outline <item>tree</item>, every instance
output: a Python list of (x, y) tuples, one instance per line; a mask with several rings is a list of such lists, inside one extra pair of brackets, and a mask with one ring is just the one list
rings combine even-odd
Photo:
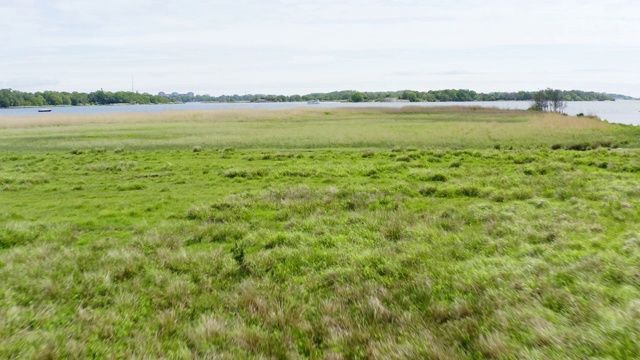
[(536, 111), (547, 111), (548, 109), (548, 104), (546, 98), (545, 92), (544, 91), (540, 91), (533, 94), (533, 96), (532, 104), (529, 108), (529, 110)]
[(404, 91), (401, 97), (401, 99), (408, 100), (411, 102), (417, 102), (418, 100), (416, 93), (412, 91)]
[(563, 113), (566, 107), (566, 103), (563, 91), (547, 88), (546, 90), (542, 90), (535, 93), (533, 95), (532, 105), (530, 106), (529, 110), (536, 111), (547, 111), (552, 112)]
[(351, 101), (354, 102), (362, 102), (364, 99), (364, 97), (362, 93), (358, 92), (354, 92), (351, 96)]
[(558, 90), (546, 89), (545, 92), (550, 105), (550, 111), (560, 113), (564, 113), (566, 106), (566, 102), (564, 99), (562, 90)]

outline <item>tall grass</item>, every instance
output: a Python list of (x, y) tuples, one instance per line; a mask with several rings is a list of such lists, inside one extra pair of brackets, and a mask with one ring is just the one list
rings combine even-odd
[[(588, 121), (583, 126), (555, 124), (548, 117), (492, 110), (408, 110), (381, 111), (377, 109), (280, 113), (223, 115), (223, 119), (207, 120), (208, 114), (162, 114), (163, 121), (122, 119), (111, 124), (91, 123), (5, 127), (0, 134), (16, 147), (0, 155), (0, 358), (561, 358), (636, 358), (640, 356), (640, 263), (639, 162), (637, 150), (601, 146), (607, 138), (621, 144), (634, 136), (635, 129)], [(342, 148), (325, 148), (329, 129), (364, 133), (370, 142), (335, 134)], [(205, 132), (216, 120), (229, 137), (245, 130), (243, 142), (225, 142), (226, 137)], [(316, 139), (306, 138), (305, 126), (328, 131)], [(588, 141), (590, 150), (566, 150), (578, 141)], [(510, 140), (497, 141), (486, 134), (512, 133)], [(528, 138), (517, 129), (546, 134), (544, 138)], [(174, 140), (182, 132), (198, 141)], [(182, 123), (171, 116), (196, 117)], [(463, 122), (479, 132), (465, 133)], [(79, 141), (80, 136), (110, 133)], [(262, 126), (273, 131), (261, 138)], [(122, 148), (126, 135), (133, 143)], [(403, 143), (400, 135), (415, 136)], [(437, 140), (436, 133), (452, 140)]]
[(70, 116), (0, 118), (0, 149), (15, 151), (41, 150), (46, 151), (100, 148), (159, 149), (213, 148), (270, 149), (399, 147), (415, 147), (481, 149), (497, 146), (504, 148), (514, 147), (527, 148), (550, 147), (555, 144), (567, 146), (577, 143), (607, 142), (622, 145), (637, 144), (637, 129), (630, 126), (607, 124), (592, 118), (562, 116), (555, 114), (533, 114), (529, 112), (473, 108), (437, 108), (423, 109), (410, 107), (399, 109), (355, 109), (259, 111), (245, 110), (197, 112), (180, 112), (153, 114), (122, 114)]

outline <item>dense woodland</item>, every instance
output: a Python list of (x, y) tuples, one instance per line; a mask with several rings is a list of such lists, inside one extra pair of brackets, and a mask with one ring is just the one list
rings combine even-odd
[[(360, 92), (352, 90), (337, 91), (326, 93), (313, 93), (305, 95), (258, 95), (254, 94), (213, 96), (207, 95), (175, 95), (159, 96), (126, 91), (112, 92), (100, 90), (91, 93), (46, 91), (33, 93), (23, 92), (10, 89), (1, 89), (0, 94), (0, 108), (28, 106), (89, 105), (105, 105), (122, 103), (133, 104), (151, 104), (185, 102), (237, 102), (244, 101), (289, 102), (306, 101), (310, 100), (360, 102), (384, 101), (386, 99), (399, 99), (412, 102), (491, 101), (507, 100), (526, 101), (533, 101), (536, 92), (532, 91), (479, 93), (472, 90), (460, 89), (434, 90), (425, 92), (408, 90), (383, 92)], [(612, 101), (618, 99), (633, 99), (628, 96), (575, 90), (560, 91), (563, 101)]]

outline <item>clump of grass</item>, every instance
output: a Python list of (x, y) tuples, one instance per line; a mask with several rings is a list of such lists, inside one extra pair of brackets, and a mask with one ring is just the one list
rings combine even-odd
[(204, 243), (210, 243), (238, 241), (244, 238), (247, 233), (246, 227), (235, 225), (231, 225), (228, 223), (215, 223), (213, 224), (207, 224), (195, 231), (191, 237), (185, 241), (185, 245), (190, 245)]
[(16, 246), (24, 246), (34, 242), (40, 238), (42, 229), (39, 229), (26, 223), (14, 223), (16, 222), (4, 225), (0, 227), (0, 249), (7, 249)]
[(399, 216), (395, 216), (388, 219), (386, 219), (382, 228), (382, 234), (385, 239), (391, 241), (399, 241), (403, 239), (406, 233), (406, 226), (403, 220)]
[(231, 250), (231, 254), (236, 263), (242, 272), (245, 273), (248, 271), (247, 264), (245, 260), (245, 248), (243, 245), (239, 245), (237, 241), (236, 241), (234, 246)]
[(567, 150), (578, 151), (583, 151), (590, 150), (593, 148), (592, 147), (589, 143), (585, 142), (580, 142), (582, 143), (576, 143), (568, 145), (566, 147)]
[(195, 146), (192, 148), (192, 152), (196, 153), (204, 151), (203, 150), (203, 148), (199, 146)]
[(130, 184), (121, 184), (117, 186), (117, 190), (120, 191), (128, 191), (141, 190), (145, 189), (146, 186), (144, 184), (140, 183), (132, 183)]
[(277, 153), (273, 156), (277, 159), (294, 158), (296, 154), (294, 153)]
[(437, 193), (438, 189), (437, 187), (433, 186), (427, 186), (419, 189), (419, 193), (424, 196), (433, 196)]
[(371, 158), (375, 156), (375, 152), (371, 150), (367, 150), (362, 153), (362, 158)]
[(237, 178), (254, 179), (263, 177), (267, 174), (267, 170), (259, 168), (257, 169), (245, 169), (233, 168), (231, 169), (223, 170), (222, 173), (223, 176), (229, 178)]

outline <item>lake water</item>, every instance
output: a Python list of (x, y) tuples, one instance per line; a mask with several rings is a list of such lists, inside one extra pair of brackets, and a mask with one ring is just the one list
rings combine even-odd
[[(52, 113), (38, 113), (36, 108), (0, 109), (0, 116), (10, 116), (35, 115), (46, 116), (50, 114), (91, 114), (114, 113), (129, 113), (134, 112), (153, 113), (171, 111), (230, 109), (259, 109), (272, 110), (298, 108), (333, 108), (356, 107), (382, 107), (397, 108), (405, 106), (421, 106), (425, 107), (446, 106), (470, 106), (493, 107), (503, 109), (525, 110), (532, 104), (527, 101), (494, 101), (492, 102), (458, 102), (424, 103), (352, 103), (324, 102), (318, 105), (311, 105), (304, 102), (278, 103), (194, 103), (150, 105), (140, 105), (53, 107)], [(613, 123), (640, 125), (640, 100), (617, 100), (619, 101), (587, 102), (567, 102), (566, 114), (573, 115), (580, 113), (587, 115), (594, 115)]]

